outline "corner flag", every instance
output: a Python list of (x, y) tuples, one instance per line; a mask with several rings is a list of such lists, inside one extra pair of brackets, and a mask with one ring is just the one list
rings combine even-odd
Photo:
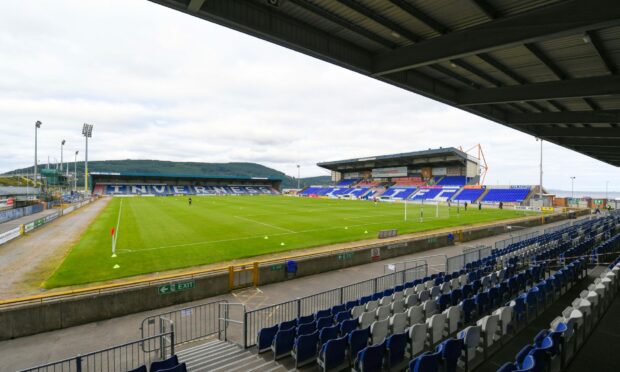
[(115, 228), (113, 226), (111, 229), (111, 236), (114, 236), (115, 232)]

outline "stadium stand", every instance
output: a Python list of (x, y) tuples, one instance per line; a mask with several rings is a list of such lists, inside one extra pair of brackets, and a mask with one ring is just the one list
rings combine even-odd
[(345, 179), (340, 181), (335, 185), (338, 187), (351, 187), (355, 185), (359, 180), (360, 179)]
[(411, 199), (411, 200), (415, 201), (419, 201), (432, 199), (439, 195), (439, 194), (444, 190), (440, 187), (428, 186), (430, 187), (421, 187), (415, 194)]
[(366, 180), (364, 180), (357, 184), (357, 186), (362, 187), (375, 187), (379, 186), (384, 182), (368, 179)]
[(467, 180), (465, 176), (446, 176), (439, 180), (436, 184), (436, 185), (441, 186), (463, 186), (467, 184)]
[[(560, 315), (551, 321), (549, 328), (540, 330), (533, 339), (531, 344), (525, 345), (516, 356), (514, 361), (503, 364), (497, 371), (504, 372), (520, 370), (535, 371), (562, 371), (571, 361), (590, 335), (606, 310), (610, 306), (617, 295), (619, 287), (618, 275), (620, 271), (620, 258), (616, 257), (610, 265), (585, 289), (572, 301), (571, 305), (565, 308)], [(560, 290), (562, 285), (566, 284), (566, 290), (571, 289), (576, 272), (585, 262), (586, 258), (581, 257), (564, 266), (547, 279), (551, 283), (559, 282)], [(592, 250), (590, 262), (599, 264), (601, 257), (611, 252), (616, 256), (618, 255), (617, 248), (620, 241), (620, 233), (609, 238)], [(531, 297), (544, 303), (546, 296)], [(544, 284), (531, 288), (530, 292), (536, 289), (541, 291)]]
[(162, 184), (158, 185), (148, 184), (106, 184), (108, 185), (97, 184), (94, 189), (100, 192), (104, 195), (155, 195), (159, 196), (174, 195), (246, 195), (269, 194), (279, 194), (276, 190), (269, 186), (237, 186), (233, 185), (227, 186), (199, 186), (177, 185), (170, 185)]
[(408, 198), (418, 189), (414, 187), (390, 187), (381, 195), (381, 199), (396, 199), (403, 200)]
[(486, 190), (481, 188), (469, 189), (465, 188), (452, 199), (454, 201), (458, 201), (472, 203), (476, 202), (484, 192)]
[(490, 189), (482, 198), (481, 202), (485, 203), (497, 203), (501, 202), (508, 203), (519, 203), (524, 201), (528, 196), (531, 190), (530, 188), (519, 188), (503, 189), (497, 188), (499, 189)]
[(394, 182), (394, 186), (400, 187), (407, 186), (412, 186), (416, 187), (425, 186), (426, 182), (421, 179), (423, 178), (419, 177), (403, 177), (399, 178), (392, 178), (392, 182)]
[[(572, 226), (493, 250), (490, 256), (466, 264), (464, 269), (451, 273), (438, 273), (319, 311), (309, 316), (285, 321), (259, 330), (256, 341), (259, 353), (271, 350), (275, 358), (292, 356), (296, 363), (317, 363), (323, 371), (342, 369), (351, 366), (353, 371), (384, 370), (403, 370), (408, 365), (410, 371), (455, 371), (457, 367), (466, 371), (471, 370), (506, 340), (522, 330), (580, 279), (585, 277), (586, 257), (571, 257), (570, 262), (561, 254), (592, 253), (597, 256), (608, 247), (617, 246), (620, 234), (601, 243), (602, 239), (615, 233), (620, 218), (612, 216), (604, 218), (584, 221)], [(581, 299), (601, 297), (615, 279), (615, 273), (599, 280)], [(548, 353), (558, 352), (552, 336), (540, 346)], [(560, 259), (563, 267), (552, 274), (548, 263)], [(530, 364), (547, 355), (536, 352), (526, 358)], [(566, 332), (567, 327), (555, 325), (552, 332)], [(542, 372), (547, 369), (522, 369)], [(297, 360), (301, 354), (305, 360)]]

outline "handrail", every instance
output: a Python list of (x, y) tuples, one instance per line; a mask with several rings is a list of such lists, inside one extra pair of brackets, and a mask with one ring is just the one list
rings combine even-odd
[[(229, 265), (208, 269), (196, 270), (187, 272), (163, 275), (152, 279), (138, 279), (121, 282), (63, 291), (45, 294), (40, 294), (22, 297), (6, 300), (0, 300), (0, 309), (5, 305), (25, 305), (30, 302), (41, 303), (48, 299), (58, 299), (68, 296), (79, 295), (102, 294), (104, 291), (127, 287), (137, 286), (151, 286), (167, 280), (180, 280), (188, 278), (196, 278), (228, 272)], [(358, 244), (347, 248), (333, 249), (328, 251), (314, 252), (293, 255), (280, 258), (276, 258), (254, 261), (243, 261), (235, 265), (246, 264), (256, 262), (260, 265), (266, 265), (294, 259), (299, 259), (353, 251), (360, 248), (367, 248), (379, 245), (383, 245), (387, 242), (395, 242), (404, 241), (412, 239), (431, 237), (453, 231), (455, 228), (446, 228), (427, 232), (413, 233), (392, 238), (384, 239), (381, 243), (367, 244)], [(517, 218), (473, 225), (463, 231), (484, 227), (492, 227), (502, 225), (511, 221), (522, 221), (539, 220), (539, 217), (521, 217)], [(563, 215), (563, 213), (554, 213), (553, 215)]]
[[(223, 340), (228, 342), (228, 327), (229, 323), (238, 324), (242, 325), (242, 340), (243, 348), (246, 349), (246, 337), (247, 333), (246, 318), (246, 305), (242, 303), (227, 303), (219, 303), (218, 308), (223, 306), (224, 308), (223, 316), (221, 315), (218, 319), (218, 338), (222, 339), (221, 338), (222, 332), (222, 321), (223, 323)], [(237, 320), (229, 318), (230, 308), (235, 306), (240, 307), (242, 311), (242, 321)], [(219, 312), (221, 314), (222, 314), (221, 310)]]

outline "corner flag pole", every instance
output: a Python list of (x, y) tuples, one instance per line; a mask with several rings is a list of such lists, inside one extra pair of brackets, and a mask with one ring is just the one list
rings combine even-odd
[(116, 247), (115, 232), (116, 232), (114, 227), (111, 228), (112, 247), (112, 257), (116, 257), (115, 248)]

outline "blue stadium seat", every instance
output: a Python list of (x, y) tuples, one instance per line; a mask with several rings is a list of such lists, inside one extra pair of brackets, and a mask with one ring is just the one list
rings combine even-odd
[(409, 367), (409, 372), (439, 372), (440, 364), (439, 365), (440, 360), (437, 354), (433, 354), (426, 352), (416, 358), (410, 362)]
[(354, 365), (354, 370), (357, 371), (362, 372), (381, 371), (383, 365), (385, 350), (385, 341), (378, 344), (369, 346), (358, 352)]
[(315, 315), (313, 314), (309, 314), (311, 315), (303, 316), (299, 317), (297, 320), (297, 324), (300, 325), (304, 324), (311, 323), (315, 322)]
[(134, 369), (127, 371), (128, 372), (147, 372), (147, 369), (145, 365), (142, 365)]
[(405, 361), (405, 352), (407, 347), (408, 339), (408, 332), (406, 331), (402, 333), (394, 334), (388, 337), (386, 342), (387, 356), (387, 366), (388, 370), (399, 370), (398, 366)]
[(150, 372), (156, 372), (167, 369), (171, 368), (179, 364), (178, 359), (176, 355), (174, 355), (169, 358), (161, 361), (152, 362), (149, 369)]
[(440, 352), (442, 357), (444, 361), (444, 372), (456, 372), (458, 360), (462, 353), (464, 346), (463, 339), (456, 339), (452, 338), (442, 342), (437, 348), (436, 351)]
[(296, 329), (294, 328), (283, 330), (279, 330), (276, 334), (271, 347), (274, 354), (274, 360), (285, 356), (289, 355), (293, 348), (296, 334)]
[(354, 300), (346, 302), (345, 307), (346, 310), (350, 310), (354, 307), (360, 305), (360, 300)]
[(319, 339), (319, 335), (318, 331), (313, 332), (313, 333), (305, 335), (301, 335), (296, 338), (293, 349), (291, 353), (292, 356), (295, 361), (295, 367), (298, 368), (304, 365), (314, 361), (317, 356), (318, 344)]
[(342, 312), (346, 311), (346, 308), (344, 304), (340, 304), (342, 305), (337, 305), (332, 307), (331, 310), (331, 315), (335, 315), (334, 316), (339, 313)]
[(321, 318), (328, 317), (331, 315), (331, 309), (325, 309), (327, 310), (322, 310), (318, 311), (315, 313), (315, 317), (317, 320)]
[(340, 335), (343, 336), (347, 335), (347, 334), (356, 329), (357, 329), (358, 323), (359, 325), (358, 319), (347, 319), (349, 320), (345, 320), (340, 323)]
[(305, 335), (313, 333), (317, 331), (316, 324), (314, 321), (313, 323), (309, 323), (301, 324), (301, 325), (297, 327), (297, 334), (298, 336)]
[(349, 311), (342, 311), (338, 313), (337, 313), (335, 318), (335, 322), (338, 323), (342, 322), (342, 321), (351, 319), (351, 312)]
[(330, 340), (321, 347), (317, 361), (322, 371), (326, 371), (342, 369), (342, 368), (346, 362), (345, 357), (346, 357), (347, 337), (342, 337)]
[(260, 353), (271, 349), (271, 346), (275, 337), (275, 336), (279, 329), (279, 325), (273, 325), (275, 326), (262, 328), (258, 333), (257, 338), (257, 344), (258, 352)]
[(359, 351), (365, 348), (368, 344), (371, 336), (370, 331), (370, 327), (362, 329), (356, 329), (349, 333), (348, 340), (348, 354), (350, 358), (351, 364), (355, 359)]
[(319, 331), (322, 329), (326, 327), (329, 327), (333, 325), (333, 316), (329, 315), (331, 316), (327, 316), (319, 318), (318, 319), (316, 322), (316, 327)]
[(319, 341), (320, 345), (322, 345), (328, 341), (339, 337), (339, 325), (332, 325), (334, 326), (326, 327), (320, 329), (319, 334)]
[(284, 330), (297, 327), (297, 319), (293, 319), (293, 320), (281, 322), (279, 326), (280, 331), (281, 330)]

